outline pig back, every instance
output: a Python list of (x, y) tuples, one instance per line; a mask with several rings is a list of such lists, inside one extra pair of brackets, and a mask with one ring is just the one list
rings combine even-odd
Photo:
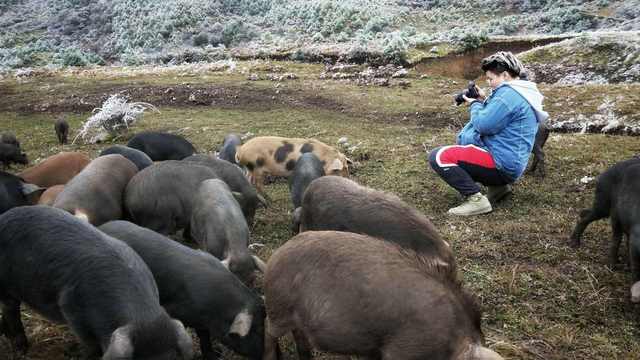
[(112, 154), (96, 158), (65, 186), (56, 199), (53, 206), (74, 213), (80, 211), (87, 215), (91, 223), (97, 226), (107, 221), (122, 218), (122, 200), (125, 188), (130, 180), (138, 171), (136, 165), (120, 154)]
[[(425, 262), (423, 257), (413, 251), (368, 236), (351, 233), (330, 231), (313, 231), (300, 234), (287, 242), (273, 254), (268, 263), (264, 287), (268, 318), (273, 322), (273, 328), (285, 331), (294, 328), (302, 329), (312, 343), (322, 350), (344, 354), (361, 355), (376, 353), (387, 340), (401, 338), (408, 351), (419, 351), (424, 357), (406, 357), (410, 358), (452, 358), (456, 345), (481, 341), (480, 310), (473, 297), (464, 290), (459, 282), (453, 280), (436, 264)], [(449, 356), (435, 357), (436, 352)]]
[(90, 158), (83, 154), (78, 152), (62, 152), (46, 159), (40, 163), (32, 167), (25, 170), (19, 174), (25, 181), (39, 186), (48, 188), (57, 185), (64, 185), (79, 173), (91, 162)]
[(146, 168), (135, 175), (128, 184), (125, 191), (125, 208), (128, 216), (134, 223), (164, 234), (168, 234), (186, 226), (191, 216), (193, 208), (193, 202), (199, 185), (203, 180), (218, 178), (217, 174), (210, 168), (191, 162), (174, 160), (156, 163)]
[(252, 223), (257, 208), (260, 202), (257, 191), (250, 183), (239, 167), (227, 161), (221, 160), (208, 155), (200, 154), (196, 154), (183, 159), (186, 161), (193, 162), (210, 168), (216, 173), (217, 177), (225, 182), (232, 191), (241, 193), (242, 197), (239, 201), (241, 207), (244, 215), (248, 223)]
[[(78, 315), (79, 321), (94, 322), (90, 325), (105, 324), (135, 316), (137, 311), (161, 313), (157, 296), (157, 287), (145, 263), (125, 244), (102, 233), (93, 227), (61, 210), (46, 206), (16, 208), (0, 217), (0, 292), (6, 291), (17, 297), (53, 321), (67, 322), (61, 311), (70, 311)], [(67, 305), (65, 310), (59, 308), (58, 299)]]
[(452, 252), (449, 246), (442, 238), (428, 218), (396, 196), (359, 185), (351, 180), (336, 176), (325, 176), (313, 181), (306, 190), (302, 203), (301, 226), (302, 231), (313, 230), (327, 230), (346, 231), (365, 234), (392, 242), (430, 257), (436, 257), (449, 264), (452, 275), (456, 273), (456, 263)]
[(196, 149), (188, 140), (181, 136), (174, 134), (150, 131), (146, 131), (135, 135), (127, 144), (127, 146), (141, 151), (148, 155), (153, 161), (176, 160), (180, 160), (196, 153)]

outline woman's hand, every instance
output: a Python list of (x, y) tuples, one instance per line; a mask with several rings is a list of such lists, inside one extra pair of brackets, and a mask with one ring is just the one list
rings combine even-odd
[(486, 97), (485, 92), (480, 88), (476, 85), (476, 91), (478, 94), (479, 95), (478, 98), (470, 98), (463, 94), (463, 98), (467, 104), (470, 104), (475, 101), (484, 101)]
[(484, 101), (486, 98), (486, 94), (483, 89), (480, 88), (476, 85), (475, 87), (477, 92), (479, 95), (478, 100)]

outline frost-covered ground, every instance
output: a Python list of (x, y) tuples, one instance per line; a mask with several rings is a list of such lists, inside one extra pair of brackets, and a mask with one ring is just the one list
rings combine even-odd
[(216, 0), (174, 0), (154, 1), (132, 0), (3, 0), (0, 4), (0, 67), (13, 68), (45, 65), (70, 66), (111, 63), (129, 64), (209, 61), (228, 57), (231, 49), (254, 56), (265, 55), (282, 55), (300, 60), (317, 59), (326, 53), (338, 53), (348, 59), (366, 59), (369, 53), (385, 61), (401, 62), (416, 48), (428, 48), (435, 42), (447, 42), (463, 48), (476, 47), (491, 36), (527, 34), (553, 34), (602, 29), (628, 30), (639, 29), (640, 1), (577, 0), (462, 0), (453, 2), (440, 0)]
[(640, 81), (640, 32), (588, 32), (573, 38), (533, 49), (520, 54), (521, 61), (525, 61), (538, 82), (556, 83), (566, 85), (585, 84), (628, 83)]

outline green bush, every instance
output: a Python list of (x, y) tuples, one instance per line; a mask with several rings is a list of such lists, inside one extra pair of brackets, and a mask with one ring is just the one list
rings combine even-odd
[(383, 45), (383, 52), (385, 59), (391, 62), (400, 64), (406, 62), (406, 53), (408, 46), (408, 41), (404, 38), (400, 32), (395, 32), (388, 35), (385, 39)]
[(207, 33), (201, 32), (200, 33), (196, 35), (193, 39), (193, 42), (194, 46), (206, 46), (208, 43), (209, 45), (209, 37)]
[(469, 32), (464, 35), (459, 39), (458, 43), (462, 48), (465, 51), (476, 49), (480, 47), (485, 44), (488, 40), (488, 36), (482, 32), (478, 34), (473, 33)]
[(104, 60), (99, 56), (95, 54), (90, 52), (86, 52), (78, 48), (72, 47), (64, 49), (56, 55), (56, 63), (63, 66), (85, 66), (95, 64), (100, 65), (104, 65)]
[(222, 43), (228, 46), (244, 41), (250, 40), (256, 36), (255, 31), (246, 25), (239, 19), (234, 19), (224, 24), (222, 31)]

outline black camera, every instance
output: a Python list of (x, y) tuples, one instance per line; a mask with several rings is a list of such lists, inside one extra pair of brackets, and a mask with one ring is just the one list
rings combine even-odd
[(458, 106), (465, 102), (463, 95), (469, 98), (476, 99), (480, 97), (480, 96), (477, 90), (476, 85), (474, 81), (470, 81), (467, 89), (466, 89), (462, 92), (456, 95), (455, 100), (456, 105)]

